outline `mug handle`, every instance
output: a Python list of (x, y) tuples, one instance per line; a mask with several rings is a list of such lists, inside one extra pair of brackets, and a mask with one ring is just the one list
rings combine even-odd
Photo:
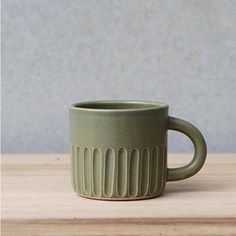
[(173, 117), (169, 117), (168, 125), (168, 129), (178, 131), (185, 134), (186, 135), (190, 138), (194, 145), (194, 156), (191, 162), (188, 164), (182, 167), (176, 168), (167, 168), (167, 181), (173, 181), (182, 180), (190, 177), (196, 174), (202, 167), (205, 161), (207, 152), (206, 142), (205, 142), (204, 138), (198, 129), (194, 126), (188, 122), (178, 118)]

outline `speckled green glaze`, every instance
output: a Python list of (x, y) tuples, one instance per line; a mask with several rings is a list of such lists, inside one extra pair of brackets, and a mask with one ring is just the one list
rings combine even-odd
[[(70, 108), (70, 136), (71, 158), (71, 170), (72, 184), (75, 192), (84, 197), (103, 200), (127, 200), (144, 199), (159, 196), (164, 191), (166, 182), (180, 180), (190, 177), (198, 172), (204, 164), (206, 156), (206, 144), (203, 137), (197, 128), (185, 121), (168, 115), (168, 107), (165, 103), (155, 102), (131, 101), (96, 101), (73, 104)], [(179, 131), (185, 134), (192, 140), (195, 150), (194, 156), (191, 162), (185, 166), (171, 169), (167, 168), (167, 129)]]

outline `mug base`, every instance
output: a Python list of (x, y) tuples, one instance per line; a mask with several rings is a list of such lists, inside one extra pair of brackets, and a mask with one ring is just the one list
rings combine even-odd
[(159, 197), (163, 194), (163, 192), (159, 193), (156, 195), (147, 196), (137, 197), (117, 197), (119, 198), (111, 197), (99, 197), (84, 195), (77, 192), (77, 195), (82, 197), (85, 198), (94, 200), (107, 201), (129, 201), (142, 200), (154, 198)]

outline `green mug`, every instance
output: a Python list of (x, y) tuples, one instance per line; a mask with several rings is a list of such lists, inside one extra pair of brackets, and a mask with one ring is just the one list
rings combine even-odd
[[(143, 199), (160, 196), (163, 192), (167, 181), (172, 181), (181, 180), (195, 175), (201, 168), (205, 162), (207, 150), (205, 141), (199, 130), (191, 124), (185, 121), (168, 115), (168, 105), (160, 102), (130, 101), (92, 101), (74, 104), (70, 108), (70, 135), (71, 157), (71, 169), (72, 183), (74, 190), (81, 196), (95, 199), (108, 200), (130, 200)], [(194, 145), (194, 156), (191, 162), (183, 167), (175, 168), (167, 168), (167, 130), (175, 130), (183, 133), (190, 138)]]

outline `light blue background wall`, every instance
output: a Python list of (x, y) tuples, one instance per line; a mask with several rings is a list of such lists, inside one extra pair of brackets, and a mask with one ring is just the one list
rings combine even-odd
[[(141, 0), (120, 1), (36, 0), (2, 0), (2, 152), (11, 153), (68, 152), (68, 104), (80, 101), (98, 99), (135, 99), (164, 101), (170, 105), (170, 114), (183, 118), (195, 124), (205, 135), (210, 152), (236, 152), (236, 146), (236, 1), (221, 0), (179, 1), (148, 1)], [(192, 144), (183, 136), (169, 133), (170, 152), (192, 151)]]

